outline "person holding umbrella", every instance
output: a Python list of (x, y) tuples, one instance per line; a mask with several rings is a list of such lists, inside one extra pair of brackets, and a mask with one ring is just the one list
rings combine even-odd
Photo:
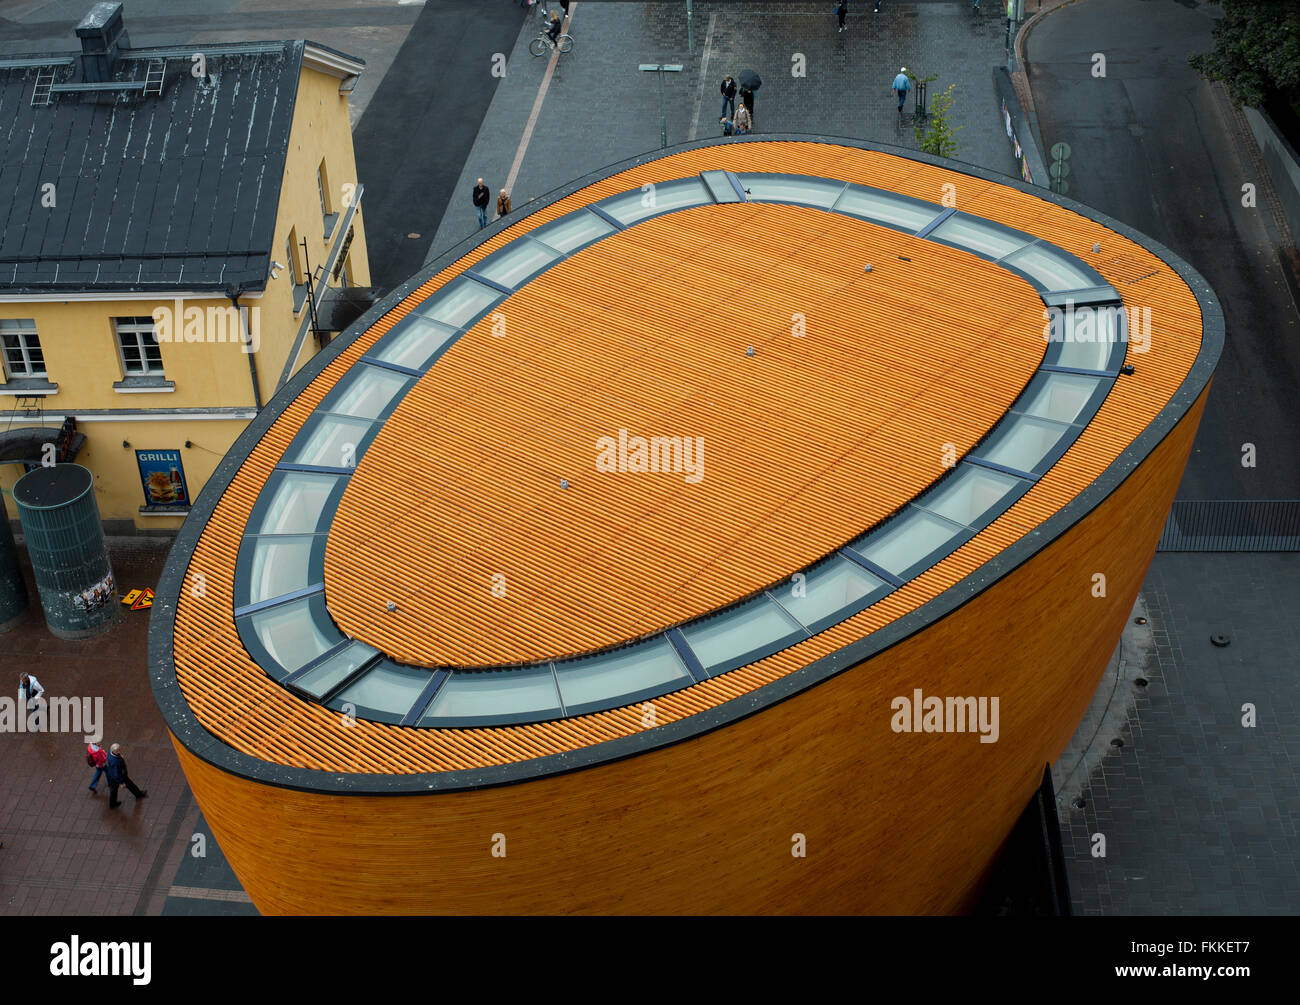
[(744, 107), (748, 109), (752, 127), (755, 112), (754, 101), (754, 93), (761, 85), (761, 79), (757, 73), (751, 69), (741, 70), (738, 78), (741, 102)]

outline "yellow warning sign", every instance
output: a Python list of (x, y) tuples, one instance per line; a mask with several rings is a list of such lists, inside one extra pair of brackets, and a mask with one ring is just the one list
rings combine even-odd
[[(155, 594), (151, 588), (146, 588), (140, 595), (131, 605), (130, 610), (138, 610), (150, 608)], [(131, 591), (135, 593), (140, 591)]]
[(143, 591), (139, 589), (134, 589), (121, 598), (121, 602), (123, 605), (132, 606), (138, 599), (142, 595)]

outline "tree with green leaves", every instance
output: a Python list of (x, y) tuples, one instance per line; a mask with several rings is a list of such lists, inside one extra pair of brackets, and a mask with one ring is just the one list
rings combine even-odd
[(1212, 29), (1216, 47), (1210, 52), (1191, 56), (1189, 62), (1194, 69), (1207, 79), (1224, 82), (1234, 100), (1241, 104), (1261, 106), (1272, 91), (1300, 95), (1300, 6), (1292, 0), (1222, 0), (1224, 15)]
[(951, 157), (956, 153), (959, 147), (955, 134), (965, 127), (953, 127), (950, 118), (955, 84), (950, 84), (943, 92), (935, 96), (931, 103), (926, 120), (915, 125), (915, 136), (923, 152), (942, 157)]

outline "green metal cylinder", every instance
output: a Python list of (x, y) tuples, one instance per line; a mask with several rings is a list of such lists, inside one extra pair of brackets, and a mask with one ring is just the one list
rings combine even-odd
[(25, 620), (28, 609), (28, 594), (19, 563), (18, 555), (3, 498), (0, 493), (0, 633), (16, 627)]
[(52, 634), (65, 639), (87, 638), (107, 630), (120, 616), (118, 595), (104, 540), (91, 472), (79, 464), (61, 464), (37, 468), (22, 477), (14, 486), (13, 493), (47, 624)]

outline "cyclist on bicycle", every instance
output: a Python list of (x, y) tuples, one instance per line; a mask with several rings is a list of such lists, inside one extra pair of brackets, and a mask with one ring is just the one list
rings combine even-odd
[(559, 11), (552, 11), (549, 17), (548, 26), (546, 32), (551, 41), (552, 45), (557, 45), (562, 23)]

